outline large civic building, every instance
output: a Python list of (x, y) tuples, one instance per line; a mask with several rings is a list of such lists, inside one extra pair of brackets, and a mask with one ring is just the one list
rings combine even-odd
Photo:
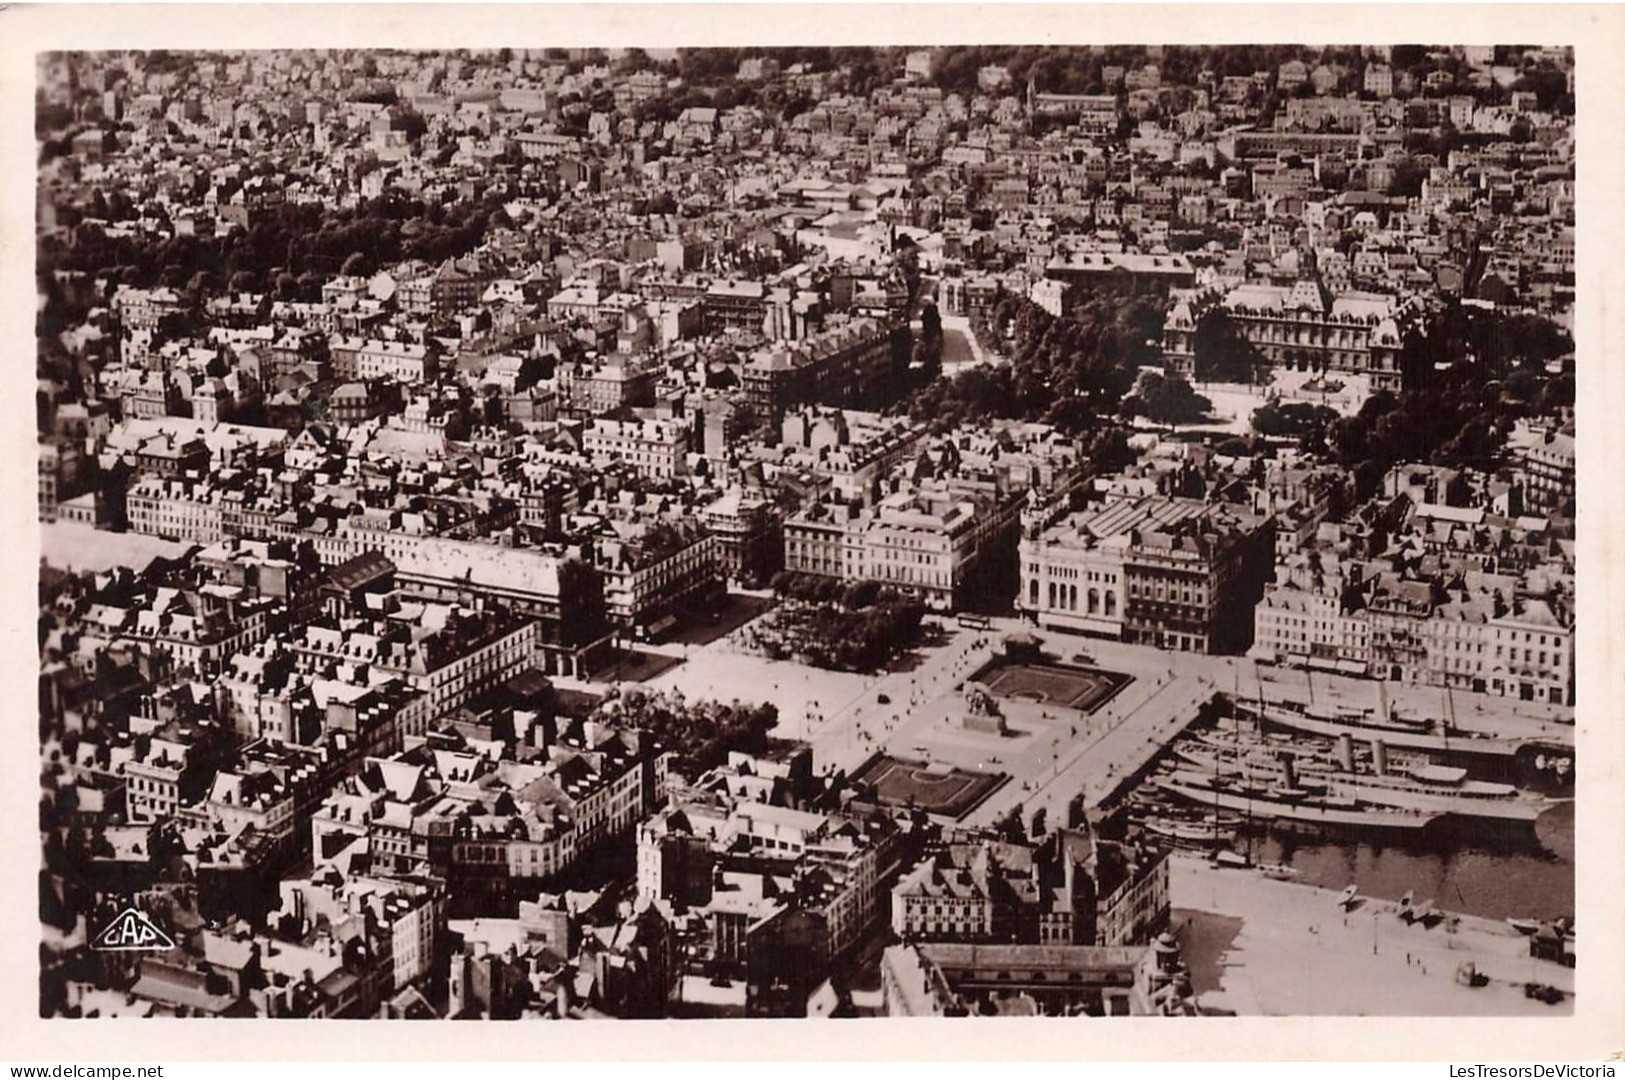
[(1391, 295), (1359, 291), (1331, 292), (1319, 277), (1312, 250), (1299, 251), (1299, 276), (1292, 284), (1244, 283), (1225, 292), (1209, 289), (1176, 297), (1166, 321), (1163, 338), (1164, 355), (1180, 374), (1189, 377), (1195, 373), (1197, 332), (1204, 319), (1219, 312), (1228, 317), (1243, 338), (1272, 366), (1368, 376), (1373, 390), (1400, 390), (1403, 379), (1400, 360), (1406, 332), (1417, 316), (1414, 307)]
[(1070, 630), (1178, 651), (1224, 653), (1244, 650), (1251, 642), (1253, 605), (1260, 599), (1273, 567), (1273, 519), (1235, 506), (1185, 498), (1115, 495), (1089, 509), (1046, 522), (1041, 515), (1028, 515), (1020, 548), (1021, 589), (1017, 605), (1045, 628)]

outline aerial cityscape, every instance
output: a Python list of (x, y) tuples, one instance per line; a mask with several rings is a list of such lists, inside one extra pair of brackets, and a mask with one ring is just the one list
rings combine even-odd
[(1567, 1016), (1575, 1010), (1575, 93), (1572, 49), (1539, 45), (898, 47), (56, 52), (36, 57), (40, 1016), (507, 1020), (1047, 1016)]

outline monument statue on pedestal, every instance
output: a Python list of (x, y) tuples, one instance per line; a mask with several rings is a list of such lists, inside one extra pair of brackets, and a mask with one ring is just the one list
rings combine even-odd
[(966, 707), (963, 723), (966, 728), (1003, 735), (1008, 733), (1000, 706), (994, 696), (985, 688), (975, 683), (967, 684), (963, 694)]

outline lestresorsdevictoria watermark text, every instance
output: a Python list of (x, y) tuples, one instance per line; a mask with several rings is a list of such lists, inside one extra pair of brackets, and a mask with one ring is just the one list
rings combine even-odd
[(1449, 1065), (1449, 1077), (1453, 1080), (1611, 1080), (1616, 1077), (1616, 1070), (1613, 1064), (1583, 1065), (1570, 1064), (1501, 1066), (1481, 1065)]

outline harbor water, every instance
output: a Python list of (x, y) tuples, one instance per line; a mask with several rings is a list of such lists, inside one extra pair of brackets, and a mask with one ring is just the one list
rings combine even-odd
[[(1495, 919), (1512, 917), (1550, 919), (1574, 914), (1575, 870), (1571, 845), (1550, 842), (1548, 834), (1572, 827), (1572, 806), (1553, 812), (1558, 819), (1539, 830), (1549, 841), (1544, 845), (1530, 836), (1512, 837), (1462, 825), (1440, 834), (1397, 840), (1367, 836), (1309, 836), (1272, 828), (1254, 833), (1251, 842), (1254, 861), (1291, 865), (1300, 883), (1336, 890), (1356, 883), (1362, 895), (1396, 901), (1411, 890), (1418, 905), (1432, 899), (1440, 909)], [(1247, 839), (1237, 837), (1236, 849), (1243, 850)]]

